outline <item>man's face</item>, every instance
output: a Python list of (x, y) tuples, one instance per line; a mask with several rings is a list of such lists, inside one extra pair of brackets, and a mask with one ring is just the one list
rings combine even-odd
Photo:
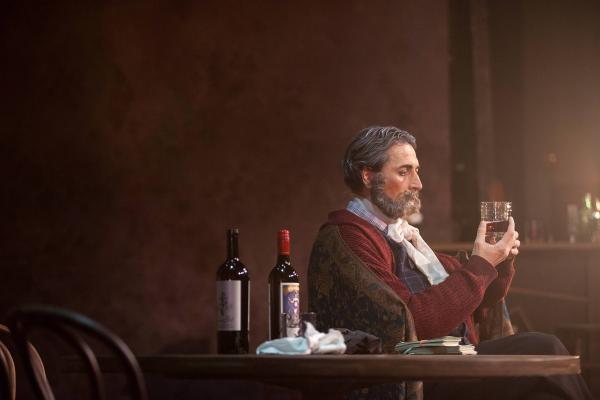
[(414, 148), (408, 144), (396, 144), (387, 150), (388, 160), (379, 173), (372, 172), (368, 172), (366, 176), (368, 187), (370, 186), (370, 193), (371, 201), (389, 217), (395, 219), (400, 217), (404, 218), (411, 214), (419, 211), (421, 205), (419, 196), (422, 186), (419, 176), (419, 164)]

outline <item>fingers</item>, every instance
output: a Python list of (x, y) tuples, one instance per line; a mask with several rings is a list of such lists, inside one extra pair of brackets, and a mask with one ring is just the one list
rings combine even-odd
[(519, 234), (515, 229), (515, 220), (510, 216), (508, 223), (508, 228), (501, 240), (497, 242), (492, 238), (490, 239), (491, 243), (486, 241), (486, 237), (487, 221), (481, 221), (477, 230), (477, 236), (474, 244), (473, 255), (477, 255), (482, 257), (495, 267), (505, 260), (514, 258), (519, 252), (520, 241), (518, 240)]
[(510, 232), (514, 232), (515, 228), (515, 223), (513, 217), (509, 217), (509, 222), (508, 226), (507, 233)]
[[(509, 250), (507, 259), (512, 259), (519, 254), (520, 241), (519, 240), (515, 240), (513, 247)], [(518, 237), (518, 232), (515, 232), (517, 235)]]
[(476, 241), (484, 242), (485, 240), (485, 235), (487, 227), (487, 222), (483, 221), (481, 221), (479, 225), (477, 230)]
[(513, 218), (509, 217), (509, 222), (507, 230), (500, 241), (495, 245), (499, 251), (503, 253), (505, 258), (511, 259), (515, 257), (519, 252), (520, 241), (518, 240), (519, 234), (515, 229), (515, 223)]
[(516, 240), (518, 236), (518, 232), (515, 231), (515, 225), (513, 217), (509, 217), (509, 222), (507, 230), (500, 241), (499, 240), (498, 244), (502, 243), (502, 245), (510, 246), (511, 248), (514, 244), (515, 239)]

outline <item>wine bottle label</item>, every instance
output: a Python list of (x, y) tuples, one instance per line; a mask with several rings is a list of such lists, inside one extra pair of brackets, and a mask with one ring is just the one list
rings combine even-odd
[(280, 312), (287, 314), (286, 321), (286, 330), (288, 338), (297, 336), (300, 326), (300, 315), (299, 311), (300, 305), (299, 289), (300, 287), (299, 283), (280, 283), (281, 303), (281, 308)]
[(237, 280), (238, 281), (227, 280), (229, 281), (217, 281), (217, 306), (218, 310), (217, 321), (217, 331), (241, 331), (241, 281)]

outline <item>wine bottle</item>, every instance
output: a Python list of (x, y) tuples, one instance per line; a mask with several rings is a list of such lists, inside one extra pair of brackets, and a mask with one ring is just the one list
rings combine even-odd
[[(271, 270), (268, 280), (269, 287), (268, 291), (269, 295), (269, 338), (274, 339), (283, 336), (296, 336), (298, 332), (300, 324), (300, 312), (299, 314), (300, 301), (299, 292), (300, 288), (298, 275), (292, 266), (290, 260), (290, 235), (288, 230), (280, 230), (278, 233), (278, 255), (275, 267)], [(285, 313), (286, 315), (286, 327), (280, 327), (280, 316)]]
[(249, 350), (249, 331), (250, 279), (249, 272), (239, 258), (238, 243), (239, 230), (236, 228), (227, 230), (228, 255), (225, 262), (219, 267), (216, 277), (218, 314), (217, 319), (217, 340), (218, 354), (247, 354)]

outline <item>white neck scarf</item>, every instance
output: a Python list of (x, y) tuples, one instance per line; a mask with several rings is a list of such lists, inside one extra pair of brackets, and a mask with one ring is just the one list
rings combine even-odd
[(431, 285), (436, 285), (442, 282), (449, 276), (433, 251), (421, 237), (418, 228), (412, 226), (402, 218), (395, 220), (384, 215), (379, 208), (374, 205), (369, 199), (356, 197), (348, 203), (347, 209), (351, 212), (369, 222), (381, 230), (391, 239), (398, 243), (402, 244), (405, 248), (409, 257), (420, 271), (425, 275)]

